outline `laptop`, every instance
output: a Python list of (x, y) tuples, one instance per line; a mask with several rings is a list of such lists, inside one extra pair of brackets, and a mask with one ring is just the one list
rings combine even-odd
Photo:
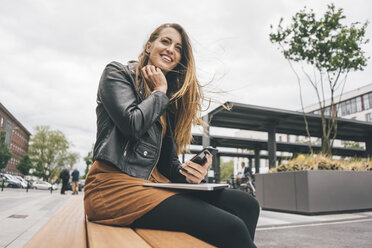
[(173, 189), (195, 190), (204, 191), (211, 191), (223, 189), (229, 187), (229, 184), (223, 184), (207, 183), (197, 184), (179, 183), (144, 183), (143, 186), (148, 187), (166, 188)]

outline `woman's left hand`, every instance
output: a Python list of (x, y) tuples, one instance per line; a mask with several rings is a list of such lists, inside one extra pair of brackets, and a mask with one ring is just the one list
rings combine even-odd
[(202, 165), (200, 165), (191, 161), (188, 161), (182, 165), (182, 170), (181, 168), (180, 173), (186, 177), (186, 181), (189, 183), (198, 184), (204, 179), (207, 174), (208, 167), (210, 166), (212, 162), (212, 157), (208, 154), (206, 154), (207, 161)]

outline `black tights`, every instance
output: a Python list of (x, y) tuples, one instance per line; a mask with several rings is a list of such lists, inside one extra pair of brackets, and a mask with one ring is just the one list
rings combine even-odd
[(142, 217), (136, 220), (132, 225), (133, 227), (142, 228), (179, 231), (187, 233), (211, 244), (218, 247), (256, 247), (253, 242), (257, 222), (259, 215), (259, 204), (255, 199), (246, 193), (238, 190), (225, 189), (211, 192), (197, 191), (182, 193), (168, 198)]

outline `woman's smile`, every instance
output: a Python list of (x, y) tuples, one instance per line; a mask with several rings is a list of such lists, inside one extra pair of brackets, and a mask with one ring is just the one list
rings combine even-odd
[(162, 54), (161, 55), (161, 56), (165, 62), (169, 62), (169, 63), (173, 61), (173, 60), (170, 56)]

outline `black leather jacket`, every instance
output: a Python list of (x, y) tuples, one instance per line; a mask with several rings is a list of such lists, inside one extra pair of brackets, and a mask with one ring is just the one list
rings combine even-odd
[(173, 137), (174, 125), (174, 117), (171, 113), (167, 112), (167, 130), (164, 138), (162, 140), (162, 127), (159, 120), (160, 116), (167, 110), (169, 103), (169, 98), (162, 92), (156, 91), (143, 100), (141, 85), (139, 91), (136, 90), (135, 81), (135, 62), (130, 62), (125, 66), (117, 62), (112, 62), (105, 67), (100, 81), (97, 96), (97, 106), (96, 110), (97, 118), (97, 134), (96, 141), (93, 153), (93, 160), (99, 160), (115, 166), (123, 172), (131, 176), (146, 179), (148, 180), (156, 164), (161, 173), (173, 182), (186, 182), (185, 178), (179, 171), (180, 162), (177, 155), (175, 142)]

